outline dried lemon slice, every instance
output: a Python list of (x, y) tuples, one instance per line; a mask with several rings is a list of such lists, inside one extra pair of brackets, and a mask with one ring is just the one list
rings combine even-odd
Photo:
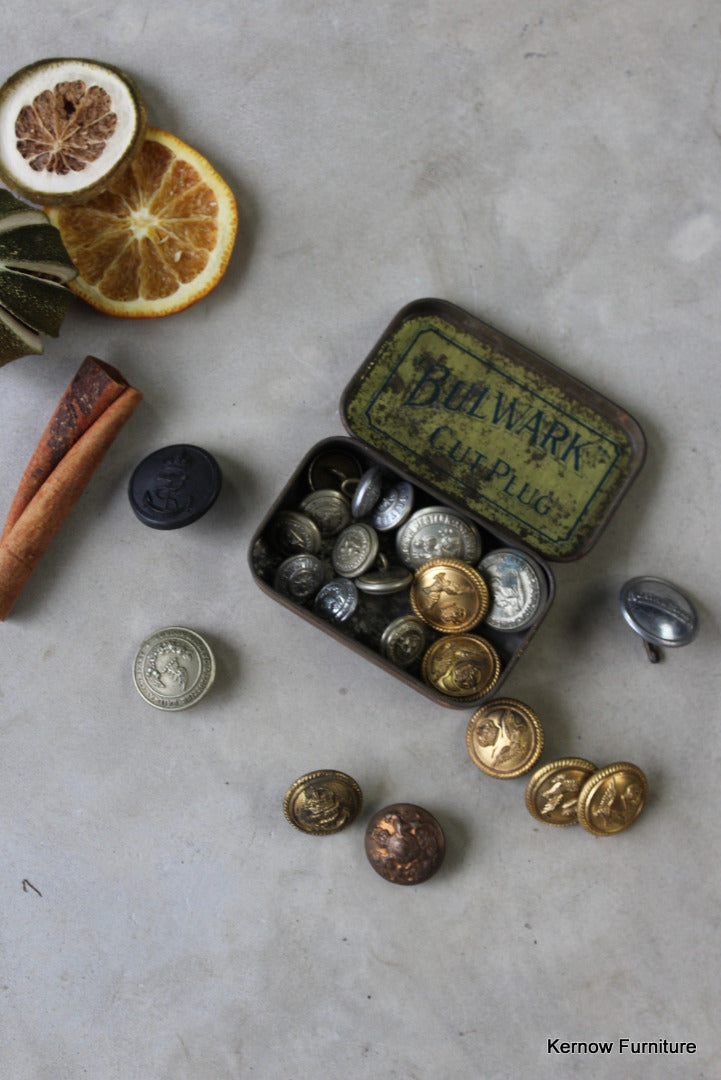
[(28, 206), (0, 188), (0, 365), (24, 355), (43, 352), (41, 332), (56, 337), (72, 296), (65, 284), (75, 276), (76, 270), (61, 241), (59, 233), (41, 210)]
[(142, 143), (146, 126), (146, 109), (138, 91), (128, 76), (116, 68), (90, 60), (58, 58), (38, 61), (19, 70), (0, 87), (0, 176), (10, 189), (34, 202), (49, 205), (83, 202), (106, 187), (109, 181), (129, 163)]
[(70, 288), (97, 309), (112, 315), (135, 318), (162, 316), (182, 310), (203, 297), (218, 283), (228, 264), (236, 236), (238, 220), (236, 201), (229, 187), (204, 157), (170, 133), (149, 128), (141, 150), (126, 170), (100, 195), (81, 206), (48, 207), (49, 219), (59, 228), (62, 239), (79, 273)]

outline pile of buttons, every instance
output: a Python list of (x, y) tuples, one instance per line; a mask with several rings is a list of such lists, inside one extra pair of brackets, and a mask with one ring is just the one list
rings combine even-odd
[[(329, 449), (313, 459), (307, 473), (307, 489), (299, 493), (295, 507), (275, 512), (253, 554), (254, 567), (286, 600), (306, 608), (451, 700), (479, 700), (493, 689), (513, 648), (498, 639), (530, 628), (547, 605), (549, 588), (544, 570), (526, 553), (514, 548), (496, 547), (483, 551), (488, 544), (476, 524), (444, 505), (421, 505), (414, 486), (377, 465), (363, 469), (352, 454)], [(482, 622), (495, 637), (495, 644), (475, 632)]]

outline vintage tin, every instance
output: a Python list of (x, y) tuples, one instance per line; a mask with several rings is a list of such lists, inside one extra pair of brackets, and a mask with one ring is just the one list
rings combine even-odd
[[(633, 417), (597, 392), (454, 305), (434, 298), (411, 303), (397, 314), (343, 393), (340, 412), (351, 437), (341, 436), (320, 441), (306, 454), (253, 536), (250, 552), (251, 571), (258, 585), (284, 605), (440, 704), (465, 708), (495, 694), (532, 639), (554, 598), (554, 579), (546, 560), (566, 561), (581, 557), (593, 546), (644, 462), (645, 436)], [(337, 624), (321, 618), (310, 604), (292, 603), (273, 586), (278, 559), (270, 541), (274, 519), (281, 512), (296, 511), (312, 489), (314, 475), (322, 471), (324, 485), (353, 489), (363, 473), (379, 465), (387, 476), (413, 485), (415, 513), (421, 507), (446, 507), (480, 528), (484, 556), (494, 549), (513, 548), (532, 556), (544, 577), (544, 599), (531, 626), (505, 632), (481, 623), (477, 630), (501, 656), (501, 674), (490, 691), (472, 702), (453, 700), (424, 683), (420, 666), (400, 668), (386, 657), (380, 643), (385, 626), (412, 610), (407, 594), (364, 595), (352, 618)], [(393, 561), (396, 555), (391, 538), (381, 532), (381, 555)], [(439, 635), (429, 627), (429, 646)]]

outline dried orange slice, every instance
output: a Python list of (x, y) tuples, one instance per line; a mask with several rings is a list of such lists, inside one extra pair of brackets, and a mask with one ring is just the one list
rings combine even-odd
[(79, 273), (71, 284), (72, 290), (95, 308), (112, 315), (134, 318), (163, 316), (185, 309), (206, 295), (219, 281), (227, 267), (235, 239), (238, 220), (236, 201), (229, 187), (202, 155), (169, 133), (149, 128), (139, 153), (123, 173), (103, 192), (83, 205), (45, 208)]

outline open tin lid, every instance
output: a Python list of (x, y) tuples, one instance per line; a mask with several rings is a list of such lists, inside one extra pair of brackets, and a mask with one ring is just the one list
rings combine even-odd
[(348, 431), (378, 452), (401, 473), (431, 485), (451, 501), (495, 525), (550, 560), (567, 561), (580, 557), (592, 547), (644, 462), (645, 438), (634, 418), (600, 394), (454, 305), (438, 299), (422, 299), (409, 304), (398, 313), (342, 395), (341, 414)]

